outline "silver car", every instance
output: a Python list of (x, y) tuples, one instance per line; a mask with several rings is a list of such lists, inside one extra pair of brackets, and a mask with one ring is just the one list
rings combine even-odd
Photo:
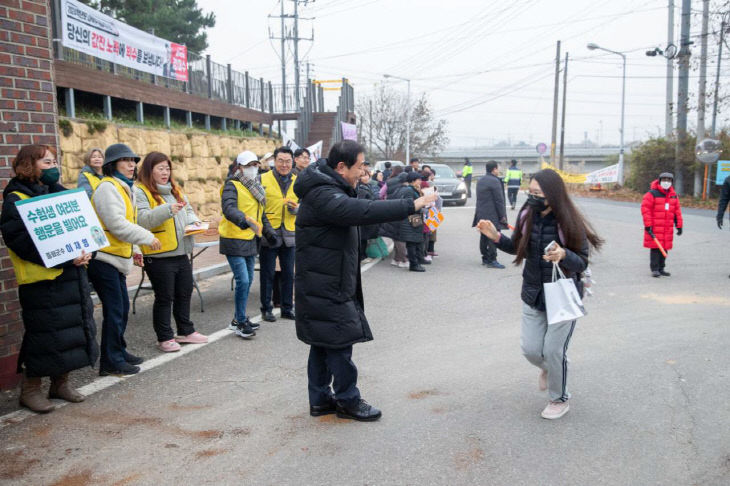
[(439, 194), (445, 203), (453, 203), (459, 206), (464, 206), (467, 201), (467, 191), (466, 184), (460, 179), (456, 175), (449, 165), (441, 164), (434, 164), (430, 163), (426, 165), (429, 165), (435, 173), (434, 183), (437, 189)]

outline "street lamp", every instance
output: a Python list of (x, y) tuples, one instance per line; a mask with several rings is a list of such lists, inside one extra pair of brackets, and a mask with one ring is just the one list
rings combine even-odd
[(406, 159), (405, 163), (406, 165), (410, 163), (410, 79), (405, 78), (388, 74), (383, 74), (383, 77), (387, 79), (389, 78), (401, 80), (407, 82), (407, 96), (406, 119)]
[(619, 184), (623, 185), (624, 165), (624, 136), (625, 102), (626, 67), (626, 55), (623, 53), (604, 48), (594, 43), (590, 43), (586, 46), (590, 50), (600, 50), (621, 56), (623, 61), (622, 93), (621, 110), (620, 146), (618, 174), (618, 180)]

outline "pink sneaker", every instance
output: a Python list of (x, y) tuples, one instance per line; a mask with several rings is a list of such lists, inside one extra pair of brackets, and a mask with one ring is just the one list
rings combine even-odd
[(547, 371), (543, 370), (542, 370), (539, 375), (539, 390), (544, 391), (548, 390), (547, 389)]
[(179, 351), (181, 348), (179, 344), (173, 339), (166, 341), (162, 342), (158, 342), (157, 345), (158, 349), (166, 353)]
[(208, 342), (208, 337), (198, 332), (194, 332), (186, 336), (176, 336), (175, 339), (176, 342), (182, 344), (190, 343), (191, 344), (202, 344)]
[(550, 401), (541, 414), (543, 418), (552, 420), (561, 418), (564, 415), (569, 411), (569, 405), (567, 401), (563, 402), (554, 402)]

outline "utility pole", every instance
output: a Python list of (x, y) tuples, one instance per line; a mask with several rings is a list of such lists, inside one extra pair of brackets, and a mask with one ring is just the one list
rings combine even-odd
[(299, 18), (298, 9), (299, 0), (292, 0), (294, 4), (294, 24), (293, 28), (294, 60), (295, 91), (295, 102), (297, 112), (300, 108), (300, 69), (298, 49), (299, 44), (298, 25)]
[(565, 57), (565, 61), (563, 73), (563, 91), (562, 110), (561, 131), (560, 144), (559, 167), (560, 171), (564, 169), (564, 147), (565, 131), (566, 109), (567, 89), (567, 85), (568, 63), (569, 54), (570, 53), (566, 52)]
[[(696, 135), (698, 143), (705, 138), (705, 121), (706, 87), (707, 57), (708, 37), (709, 7), (709, 0), (703, 0), (701, 43), (699, 82), (698, 95), (698, 107), (697, 112), (698, 118)], [(703, 189), (703, 168), (695, 168), (694, 179), (694, 189), (693, 193), (694, 197), (700, 197)]]
[(716, 124), (719, 90), (720, 71), (725, 31), (728, 25), (724, 17), (721, 23), (718, 57), (715, 86), (711, 132), (711, 137), (714, 138), (716, 134)]
[(685, 155), (687, 150), (687, 121), (689, 78), (690, 39), (691, 0), (682, 0), (680, 41), (679, 60), (678, 91), (677, 106), (677, 142), (675, 150), (675, 154), (674, 173), (675, 179), (674, 183), (676, 191), (680, 196), (684, 194), (683, 168), (682, 159)]
[(369, 158), (373, 158), (373, 121), (372, 100), (373, 99), (369, 100), (369, 134), (368, 138), (369, 142)]
[[(281, 70), (282, 82), (282, 88), (281, 92), (282, 100), (282, 112), (286, 112), (287, 107), (286, 90), (286, 43), (287, 37), (286, 33), (285, 18), (288, 16), (285, 14), (284, 1), (281, 0), (280, 4), (281, 8), (280, 14), (278, 17), (280, 20), (280, 36), (276, 37), (269, 30), (269, 38), (272, 40), (281, 40), (280, 49)], [(269, 15), (269, 18), (276, 17)]]
[(558, 108), (559, 86), (560, 57), (560, 46), (561, 42), (557, 41), (555, 74), (554, 89), (553, 117), (552, 122), (552, 134), (551, 138), (550, 161), (551, 165), (555, 165), (557, 129), (557, 114)]
[[(673, 70), (673, 59), (667, 57), (666, 62), (666, 104), (665, 127), (665, 135), (667, 139), (671, 138), (673, 131), (673, 81), (674, 77)], [(669, 0), (668, 5), (668, 27), (667, 46), (674, 44), (674, 0)]]

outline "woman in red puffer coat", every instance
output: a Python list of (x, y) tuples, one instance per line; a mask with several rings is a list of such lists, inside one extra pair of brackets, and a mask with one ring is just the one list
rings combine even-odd
[(683, 228), (683, 221), (679, 199), (673, 187), (673, 174), (666, 172), (660, 174), (658, 179), (652, 182), (650, 191), (645, 194), (641, 206), (641, 211), (645, 228), (644, 237), (644, 247), (650, 249), (650, 266), (653, 277), (670, 276), (670, 273), (664, 271), (666, 258), (662, 253), (654, 239), (654, 235), (667, 253), (673, 247), (673, 230), (676, 225), (678, 236), (682, 234)]

